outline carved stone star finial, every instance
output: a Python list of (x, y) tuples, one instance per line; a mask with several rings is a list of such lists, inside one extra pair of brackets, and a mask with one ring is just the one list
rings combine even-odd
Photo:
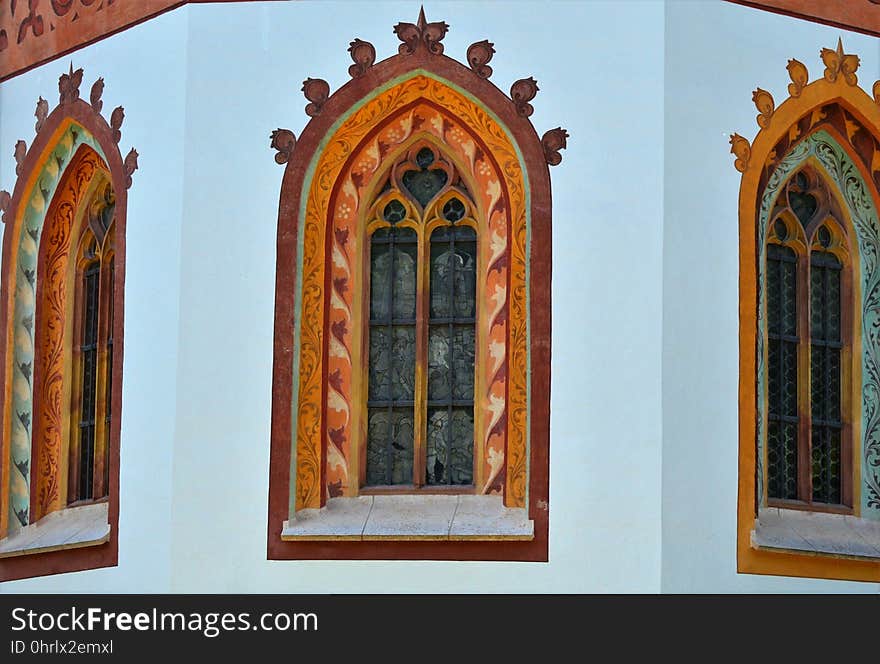
[(845, 54), (842, 44), (842, 39), (839, 37), (836, 50), (824, 48), (820, 51), (820, 56), (823, 62), (826, 66), (824, 73), (824, 78), (828, 81), (833, 83), (837, 80), (838, 76), (842, 76), (844, 80), (848, 85), (853, 86), (857, 85), (857, 79), (856, 72), (859, 68), (860, 60), (858, 56), (854, 54)]
[(423, 46), (432, 54), (441, 55), (444, 50), (442, 42), (449, 27), (444, 21), (428, 23), (422, 6), (416, 24), (401, 22), (394, 26), (394, 32), (403, 43), (399, 48), (399, 53), (405, 55), (411, 55)]

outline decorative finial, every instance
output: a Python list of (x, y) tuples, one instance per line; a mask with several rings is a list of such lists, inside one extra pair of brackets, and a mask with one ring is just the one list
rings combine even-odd
[(284, 164), (288, 162), (295, 147), (296, 143), (296, 138), (291, 130), (279, 128), (271, 133), (270, 138), (270, 147), (276, 150), (275, 161), (279, 164)]
[(126, 189), (130, 188), (132, 183), (132, 175), (138, 167), (138, 163), (137, 160), (139, 155), (135, 149), (133, 147), (126, 156), (123, 162), (123, 169), (126, 177), (125, 184)]
[(769, 124), (775, 108), (775, 104), (772, 95), (765, 90), (758, 88), (753, 92), (752, 99), (760, 113), (756, 118), (759, 127), (766, 128)]
[(487, 63), (492, 59), (495, 52), (494, 45), (487, 40), (482, 41), (473, 43), (467, 50), (467, 57), (468, 63), (472, 70), (481, 78), (488, 79), (494, 71)]
[(40, 96), (38, 100), (34, 114), (37, 120), (35, 127), (36, 133), (39, 133), (48, 115), (48, 102)]
[(792, 82), (788, 86), (788, 90), (791, 97), (799, 97), (802, 91), (807, 84), (809, 79), (807, 67), (796, 59), (790, 59), (786, 68)]
[(838, 75), (842, 75), (846, 83), (851, 86), (855, 86), (857, 82), (856, 72), (859, 68), (860, 60), (858, 56), (854, 54), (845, 54), (842, 45), (842, 39), (839, 38), (836, 50), (824, 48), (820, 51), (821, 58), (826, 67), (824, 71), (824, 78), (828, 81), (833, 83), (837, 80)]
[(121, 138), (121, 127), (123, 123), (125, 115), (124, 114), (124, 108), (120, 106), (114, 109), (111, 115), (110, 125), (112, 130), (112, 135), (114, 142), (118, 144)]
[(75, 101), (79, 98), (79, 87), (82, 81), (83, 73), (82, 67), (74, 71), (71, 61), (69, 69), (69, 73), (61, 75), (59, 79), (59, 103), (62, 104)]
[(6, 221), (6, 213), (9, 208), (11, 200), (11, 196), (9, 192), (4, 190), (0, 190), (0, 219), (4, 224)]
[(517, 112), (520, 116), (525, 117), (531, 116), (534, 110), (532, 106), (529, 102), (535, 97), (539, 89), (536, 80), (532, 77), (528, 77), (530, 78), (517, 80), (511, 87), (510, 95), (516, 107)]
[(731, 153), (737, 157), (734, 163), (735, 168), (740, 172), (744, 172), (747, 168), (751, 153), (751, 148), (748, 140), (736, 133), (730, 135)]
[(101, 99), (104, 87), (104, 79), (101, 77), (96, 80), (91, 89), (90, 94), (90, 103), (95, 112), (100, 114), (103, 104)]
[(370, 43), (357, 38), (355, 38), (350, 44), (348, 51), (354, 63), (349, 68), (349, 73), (352, 78), (357, 78), (363, 75), (375, 63), (376, 53), (374, 46)]
[(15, 145), (14, 152), (14, 156), (16, 163), (16, 174), (17, 176), (21, 175), (24, 160), (27, 153), (27, 146), (24, 140), (18, 140)]
[(541, 141), (546, 161), (550, 165), (555, 166), (562, 162), (562, 156), (558, 151), (567, 147), (567, 139), (569, 135), (567, 131), (560, 127), (549, 130), (543, 135)]
[(403, 43), (399, 48), (399, 53), (405, 55), (411, 55), (423, 45), (430, 54), (441, 55), (444, 50), (442, 40), (450, 27), (444, 21), (428, 23), (425, 18), (423, 6), (416, 24), (401, 22), (394, 26), (394, 32)]
[(305, 110), (306, 114), (310, 117), (314, 117), (318, 115), (326, 102), (330, 95), (330, 88), (328, 82), (322, 79), (308, 78), (303, 82), (302, 92), (310, 103), (306, 105)]

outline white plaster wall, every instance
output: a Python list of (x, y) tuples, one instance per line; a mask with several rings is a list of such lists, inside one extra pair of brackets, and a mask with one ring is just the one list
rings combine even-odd
[(663, 5), (655, 2), (524, 3), (426, 2), (427, 20), (446, 20), (452, 27), (444, 42), (447, 54), (462, 60), (470, 43), (487, 38), (496, 44), (493, 81), (506, 92), (515, 79), (534, 74), (540, 87), (532, 120), (540, 132), (562, 124), (572, 135), (562, 165), (552, 170), (554, 202), (553, 342), (550, 563), (265, 561), (273, 330), (275, 234), (282, 171), (268, 146), (270, 130), (280, 126), (300, 132), (307, 119), (300, 87), (307, 75), (327, 79), (334, 90), (348, 80), (348, 42), (356, 36), (373, 42), (381, 59), (397, 52), (393, 24), (417, 19), (418, 2), (293, 2), (190, 6), (187, 80), (186, 181), (182, 236), (179, 398), (174, 464), (172, 591), (369, 592), (655, 592), (660, 590), (660, 366), (662, 102)]
[(880, 75), (880, 47), (877, 39), (723, 2), (690, 2), (677, 0), (666, 2), (665, 173), (663, 283), (663, 551), (662, 590), (666, 592), (878, 592), (879, 585), (736, 574), (736, 532), (738, 409), (738, 201), (740, 177), (729, 151), (728, 134), (735, 131), (751, 140), (758, 131), (751, 94), (758, 85), (771, 92), (779, 105), (788, 96), (786, 64), (791, 57), (805, 63), (813, 80), (823, 75), (819, 49), (836, 47), (838, 36), (842, 36), (846, 52), (860, 55), (859, 82), (868, 89)]
[(117, 104), (126, 107), (120, 147), (124, 156), (132, 145), (141, 153), (128, 198), (123, 399), (121, 445), (119, 544), (119, 567), (0, 584), (0, 592), (161, 592), (169, 590), (172, 501), (171, 467), (177, 399), (176, 395), (181, 210), (183, 191), (183, 148), (187, 9), (164, 15), (7, 81), (0, 86), (0, 188), (12, 191), (15, 181), (14, 143), (20, 138), (32, 143), (35, 119), (33, 113), (38, 95), (48, 99), (52, 109), (58, 102), (58, 75), (68, 71), (69, 62), (85, 71), (80, 95), (87, 100), (91, 85), (98, 76), (105, 77), (104, 114), (107, 119)]

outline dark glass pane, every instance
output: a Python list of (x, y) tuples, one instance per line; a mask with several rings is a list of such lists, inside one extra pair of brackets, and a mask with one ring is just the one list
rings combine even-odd
[(371, 326), (369, 345), (369, 386), (368, 393), (370, 401), (412, 401), (414, 397), (415, 371), (415, 326)]
[(431, 258), (430, 309), (428, 351), (428, 402), (426, 483), (433, 485), (460, 485), (473, 483), (473, 403), (474, 393), (476, 286), (476, 235), (472, 228), (440, 227), (433, 232), (431, 238)]
[(418, 152), (416, 156), (416, 162), (419, 167), (424, 169), (428, 167), (434, 163), (435, 158), (432, 150), (426, 147)]
[(793, 250), (770, 243), (767, 248), (767, 278), (768, 364), (768, 494), (770, 498), (797, 499), (798, 435), (797, 371), (798, 351), (797, 324), (797, 260)]
[(450, 484), (455, 485), (473, 484), (473, 406), (449, 408), (429, 408), (426, 457), (426, 483), (430, 485)]
[(813, 502), (820, 503), (839, 504), (841, 500), (840, 430), (834, 427), (818, 426), (814, 424), (812, 431), (812, 494)]
[(414, 319), (416, 314), (417, 260), (416, 232), (411, 229), (399, 229), (398, 234), (400, 240), (412, 239), (411, 243), (396, 245), (394, 255), (393, 305), (392, 306), (394, 319)]
[(804, 228), (805, 228), (814, 215), (818, 207), (818, 202), (815, 196), (805, 192), (809, 185), (807, 177), (802, 173), (798, 173), (794, 178), (788, 189), (788, 199), (792, 210), (798, 218)]
[(388, 485), (413, 484), (413, 456), (414, 424), (412, 408), (406, 409), (391, 409), (383, 407), (370, 407), (368, 417), (366, 485)]
[(444, 170), (438, 169), (428, 169), (426, 166), (422, 166), (422, 170), (418, 171), (412, 170), (408, 171), (403, 174), (402, 181), (404, 186), (409, 192), (420, 204), (423, 207), (441, 190), (448, 180), (448, 175)]
[(392, 328), (392, 341), (391, 352), (392, 356), (391, 387), (391, 398), (396, 401), (411, 401), (414, 397), (415, 369), (415, 326), (410, 326)]
[(774, 224), (774, 232), (776, 236), (780, 241), (784, 241), (787, 237), (788, 233), (785, 223), (781, 220), (777, 219)]
[(398, 200), (393, 200), (384, 207), (383, 216), (386, 221), (393, 224), (403, 220), (406, 215), (406, 210), (404, 205)]
[(79, 436), (80, 449), (77, 500), (92, 499), (92, 490), (95, 444), (95, 411), (97, 399), (97, 364), (98, 296), (100, 273), (99, 264), (92, 264), (84, 270), (80, 304), (80, 312), (82, 325), (80, 350), (81, 378)]
[(462, 201), (456, 198), (452, 198), (443, 206), (443, 216), (448, 222), (455, 223), (465, 217), (466, 209)]
[(377, 236), (387, 236), (387, 229), (380, 229), (374, 233), (371, 245), (370, 288), (370, 320), (377, 321), (388, 319), (390, 312), (391, 272), (392, 265), (390, 245), (376, 242)]
[(476, 232), (468, 227), (439, 227), (431, 235), (430, 318), (471, 318), (475, 317), (476, 267), (477, 262), (476, 247)]
[(368, 430), (366, 481), (368, 485), (412, 484), (415, 377), (415, 331), (417, 263), (417, 236), (414, 230), (393, 228), (376, 231), (371, 238), (370, 314), (369, 345)]
[(785, 423), (771, 420), (768, 424), (768, 494), (770, 498), (787, 499), (797, 499), (797, 460), (797, 426), (793, 423)]
[(817, 238), (819, 242), (822, 246), (827, 248), (831, 242), (831, 234), (825, 226), (821, 226), (817, 233)]
[(841, 415), (841, 319), (840, 263), (832, 254), (825, 252), (813, 252), (811, 256), (810, 292), (811, 370), (811, 405), (812, 427), (811, 452), (812, 501), (820, 503), (839, 503), (841, 499), (840, 441), (842, 428)]
[(449, 340), (450, 336), (448, 326), (430, 326), (428, 348), (428, 394), (435, 400), (449, 400), (452, 392), (451, 386), (450, 353)]

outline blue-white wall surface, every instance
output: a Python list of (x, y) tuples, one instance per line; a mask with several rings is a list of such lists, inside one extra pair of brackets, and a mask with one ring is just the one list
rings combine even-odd
[[(84, 91), (98, 75), (105, 77), (105, 108), (125, 105), (122, 148), (137, 147), (140, 167), (129, 191), (119, 567), (1, 584), (0, 592), (602, 592), (877, 591), (879, 586), (737, 575), (735, 561), (737, 457), (737, 211), (739, 175), (733, 168), (726, 134), (756, 132), (751, 92), (758, 84), (784, 98), (787, 58), (798, 57), (817, 75), (819, 48), (836, 44), (838, 30), (716, 1), (610, 1), (556, 2), (425, 2), (428, 20), (447, 20), (446, 54), (464, 62), (467, 45), (486, 38), (495, 44), (492, 81), (506, 92), (514, 80), (533, 75), (540, 87), (532, 120), (539, 133), (562, 124), (571, 134), (561, 165), (553, 168), (553, 354), (551, 396), (550, 563), (387, 561), (266, 561), (276, 227), (282, 173), (269, 148), (269, 131), (286, 126), (298, 134), (306, 123), (301, 83), (307, 76), (325, 78), (335, 90), (348, 80), (348, 44), (355, 36), (374, 43), (380, 60), (398, 51), (392, 25), (417, 18), (419, 2), (259, 2), (194, 4), (163, 15), (0, 84), (0, 189), (14, 187), (13, 145), (18, 138), (32, 138), (36, 97), (55, 98), (58, 76), (72, 63), (85, 69)], [(845, 46), (861, 56), (865, 81), (880, 78), (878, 40), (844, 33)]]

